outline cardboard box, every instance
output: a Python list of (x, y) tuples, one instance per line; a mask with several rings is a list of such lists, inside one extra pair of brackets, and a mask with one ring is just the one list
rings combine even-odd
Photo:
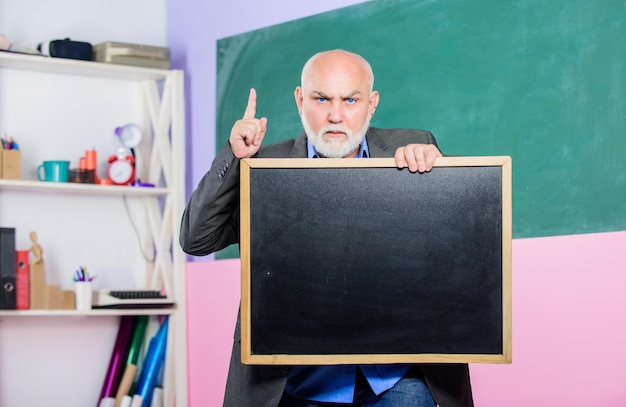
[(0, 150), (0, 178), (5, 179), (21, 180), (21, 154), (20, 150), (6, 150), (2, 149), (4, 150)]
[(169, 48), (144, 45), (115, 42), (110, 41), (95, 45), (93, 49), (94, 53), (93, 60), (99, 62), (163, 69), (169, 69), (170, 65), (170, 52)]

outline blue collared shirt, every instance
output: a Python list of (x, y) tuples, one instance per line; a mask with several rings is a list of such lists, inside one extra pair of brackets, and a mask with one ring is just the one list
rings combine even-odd
[[(379, 394), (393, 387), (410, 369), (410, 365), (396, 364), (386, 365), (343, 365), (321, 366), (299, 366), (293, 367), (288, 378), (285, 390), (293, 396), (304, 399), (323, 402), (348, 403), (353, 402), (356, 374), (356, 369), (360, 368), (375, 394)], [(356, 158), (366, 158), (370, 156), (366, 140), (364, 138)], [(314, 158), (320, 157), (310, 142), (307, 141), (308, 158)]]

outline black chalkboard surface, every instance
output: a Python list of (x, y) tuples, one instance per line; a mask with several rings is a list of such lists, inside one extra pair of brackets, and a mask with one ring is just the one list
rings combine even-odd
[(394, 159), (347, 160), (343, 159), (242, 159), (241, 171), (242, 347), (242, 362), (253, 364), (325, 364), (348, 363), (457, 362), (508, 363), (511, 359), (510, 339), (511, 231), (511, 162), (509, 157), (440, 158), (431, 173), (421, 174), (396, 169)]

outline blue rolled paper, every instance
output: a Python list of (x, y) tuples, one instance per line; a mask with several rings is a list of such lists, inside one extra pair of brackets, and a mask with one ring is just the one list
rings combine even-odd
[(136, 389), (136, 394), (143, 398), (142, 407), (150, 407), (152, 395), (154, 388), (157, 384), (164, 362), (166, 350), (168, 325), (169, 318), (166, 317), (155, 335), (150, 341), (147, 353), (142, 366)]

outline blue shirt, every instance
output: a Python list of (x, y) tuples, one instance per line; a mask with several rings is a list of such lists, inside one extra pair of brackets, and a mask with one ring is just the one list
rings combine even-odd
[[(386, 365), (343, 365), (321, 366), (297, 366), (293, 367), (288, 378), (285, 390), (293, 396), (304, 399), (324, 402), (349, 403), (353, 401), (356, 373), (356, 369), (360, 368), (375, 394), (379, 394), (393, 387), (410, 369), (410, 365), (398, 364), (388, 364)], [(369, 158), (369, 152), (366, 140), (364, 138), (356, 158)], [(310, 142), (307, 142), (308, 158), (316, 158), (320, 157)]]

